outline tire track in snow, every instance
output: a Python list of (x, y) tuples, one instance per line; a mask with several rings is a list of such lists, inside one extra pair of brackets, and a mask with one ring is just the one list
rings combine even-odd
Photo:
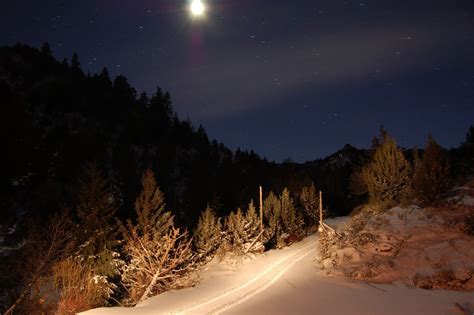
[(289, 264), (275, 275), (256, 288), (245, 293), (236, 298), (232, 301), (224, 304), (214, 309), (207, 314), (220, 314), (233, 307), (245, 302), (253, 297), (267, 289), (277, 281), (281, 278), (281, 276), (285, 273), (298, 262), (302, 260), (306, 256), (314, 250), (314, 249), (306, 252), (300, 256), (294, 261)]
[[(249, 299), (250, 298), (266, 289), (278, 280), (286, 271), (303, 258), (310, 252), (304, 252), (312, 248), (315, 250), (315, 242), (309, 242), (309, 244), (303, 246), (291, 254), (283, 257), (264, 269), (260, 274), (252, 279), (232, 288), (220, 292), (209, 299), (195, 304), (182, 307), (176, 312), (170, 314), (185, 314), (193, 311), (197, 309), (202, 308), (234, 294), (244, 290), (261, 279), (288, 260), (296, 256), (300, 256), (297, 259), (288, 265), (274, 276), (265, 281), (256, 288), (238, 295), (238, 297), (233, 299), (232, 302), (226, 302), (214, 308), (211, 312), (221, 312), (226, 310)], [(220, 308), (226, 308), (223, 310)]]

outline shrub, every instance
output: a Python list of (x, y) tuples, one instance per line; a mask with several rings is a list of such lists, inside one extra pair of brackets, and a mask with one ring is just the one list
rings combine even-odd
[(79, 312), (105, 305), (113, 292), (110, 288), (106, 277), (96, 276), (93, 270), (87, 265), (73, 259), (66, 259), (57, 263), (53, 269), (53, 281), (54, 287), (57, 291), (59, 297), (55, 314), (62, 315), (71, 314), (75, 314)]

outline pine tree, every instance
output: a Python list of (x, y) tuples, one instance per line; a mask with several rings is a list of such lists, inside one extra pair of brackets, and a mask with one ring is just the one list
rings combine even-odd
[(275, 244), (277, 240), (283, 231), (280, 227), (281, 205), (279, 198), (271, 191), (264, 201), (264, 213), (266, 234), (266, 238), (270, 240), (273, 239)]
[(117, 255), (114, 250), (117, 246), (115, 225), (112, 220), (116, 212), (115, 201), (105, 178), (95, 162), (91, 162), (85, 166), (79, 194), (79, 203), (77, 207), (77, 215), (79, 220), (79, 224), (76, 231), (77, 241), (80, 247), (76, 255), (93, 269), (95, 270), (98, 275), (111, 277), (117, 275)]
[(129, 293), (129, 303), (134, 304), (144, 299), (150, 295), (162, 292), (180, 285), (183, 278), (192, 267), (193, 255), (191, 248), (191, 241), (186, 232), (182, 233), (179, 229), (174, 227), (173, 218), (170, 211), (165, 211), (165, 198), (156, 183), (153, 171), (148, 169), (142, 177), (142, 184), (143, 188), (135, 203), (135, 210), (137, 218), (136, 224), (129, 219), (126, 224), (119, 221), (119, 229), (124, 239), (123, 248), (128, 262), (121, 266), (122, 281)]
[(50, 46), (49, 43), (45, 42), (45, 44), (44, 42), (40, 49), (41, 53), (48, 56), (52, 56), (52, 51)]
[(80, 63), (78, 54), (75, 52), (74, 51), (71, 61), (71, 68), (76, 70), (80, 70), (81, 65)]
[(135, 203), (135, 209), (137, 216), (137, 223), (134, 227), (136, 233), (140, 235), (148, 235), (152, 236), (153, 240), (158, 240), (169, 231), (173, 224), (173, 217), (170, 211), (165, 211), (166, 204), (164, 195), (161, 191), (156, 182), (154, 173), (151, 169), (147, 169), (142, 177), (141, 183), (143, 188)]
[(300, 201), (305, 211), (306, 216), (309, 220), (309, 224), (312, 225), (316, 224), (319, 220), (319, 195), (315, 186), (313, 182), (309, 187), (303, 187), (300, 196)]
[(61, 64), (63, 68), (69, 68), (69, 63), (67, 59), (68, 58), (64, 58)]
[(391, 206), (401, 202), (408, 196), (410, 181), (410, 165), (406, 159), (402, 150), (397, 145), (394, 139), (387, 134), (382, 128), (381, 134), (380, 145), (376, 148), (371, 161), (368, 165), (363, 168), (362, 173), (362, 177), (368, 189), (369, 194), (373, 202), (380, 203), (387, 206)]
[(229, 216), (226, 219), (226, 223), (225, 225), (229, 243), (233, 246), (236, 251), (243, 251), (244, 245), (247, 240), (244, 233), (246, 222), (245, 217), (241, 209), (239, 207), (235, 212), (231, 212)]
[[(235, 250), (244, 252), (248, 250), (260, 232), (259, 218), (258, 218), (254, 204), (252, 199), (249, 205), (247, 212), (244, 215), (243, 211), (239, 208), (236, 212), (232, 212), (227, 218), (226, 223), (226, 229), (229, 238), (229, 242), (233, 245)], [(261, 246), (261, 244), (254, 247), (257, 248)]]
[(113, 94), (113, 98), (114, 106), (124, 109), (132, 104), (135, 104), (136, 98), (136, 91), (129, 83), (126, 77), (122, 75), (118, 75), (114, 80), (112, 87)]
[(107, 67), (104, 67), (102, 70), (102, 71), (99, 76), (99, 78), (105, 82), (107, 87), (111, 87), (112, 86), (112, 82), (110, 78), (109, 72)]
[(466, 136), (466, 140), (464, 144), (465, 145), (474, 145), (474, 126), (470, 126), (470, 128)]
[(204, 212), (203, 211), (199, 219), (198, 224), (194, 232), (194, 239), (195, 245), (198, 255), (202, 258), (210, 258), (219, 247), (221, 243), (222, 239), (222, 226), (219, 217), (218, 219), (213, 210), (209, 205)]
[(138, 100), (138, 104), (144, 108), (148, 108), (149, 106), (149, 100), (148, 96), (146, 92), (142, 92), (139, 97)]
[(249, 240), (253, 242), (253, 241), (260, 233), (260, 226), (259, 222), (260, 222), (253, 200), (249, 203), (245, 218), (246, 218), (247, 223), (246, 230)]
[(467, 177), (474, 175), (474, 126), (471, 126), (466, 136), (466, 139), (461, 146), (460, 150), (461, 156), (462, 154), (461, 161), (461, 165), (463, 175)]
[(437, 203), (445, 198), (449, 192), (451, 185), (450, 170), (450, 166), (447, 155), (440, 145), (430, 136), (421, 160), (417, 157), (415, 160), (415, 172), (413, 182), (415, 196), (424, 203), (431, 204)]
[(285, 231), (288, 235), (301, 235), (303, 223), (301, 218), (298, 214), (295, 207), (293, 199), (290, 195), (290, 191), (286, 188), (285, 188), (282, 193), (280, 197), (281, 207), (281, 220), (284, 227)]

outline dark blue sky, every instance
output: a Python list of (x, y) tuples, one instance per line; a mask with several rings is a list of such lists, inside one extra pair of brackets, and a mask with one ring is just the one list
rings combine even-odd
[(124, 74), (137, 89), (152, 93), (157, 85), (171, 92), (175, 108), (182, 118), (188, 117), (197, 125), (201, 122), (209, 134), (232, 148), (253, 149), (260, 154), (278, 162), (288, 157), (296, 161), (312, 160), (333, 153), (347, 143), (366, 148), (382, 123), (402, 146), (422, 146), (430, 133), (442, 144), (449, 147), (459, 145), (474, 120), (474, 2), (470, 0), (365, 1), (313, 0), (205, 0), (208, 10), (205, 18), (198, 20), (190, 18), (187, 0), (105, 0), (57, 1), (18, 0), (1, 2), (0, 46), (20, 42), (40, 46), (45, 40), (50, 43), (56, 56), (61, 59), (77, 51), (85, 71), (97, 72), (106, 65), (112, 74)]

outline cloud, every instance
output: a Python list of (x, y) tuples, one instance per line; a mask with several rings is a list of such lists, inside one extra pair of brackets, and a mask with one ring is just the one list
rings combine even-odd
[(442, 22), (413, 20), (411, 22), (368, 25), (364, 28), (341, 27), (331, 32), (309, 29), (264, 42), (259, 39), (250, 40), (241, 45), (237, 43), (232, 47), (223, 47), (208, 60), (207, 64), (194, 68), (184, 67), (169, 78), (170, 88), (180, 112), (185, 113), (200, 121), (210, 121), (220, 119), (226, 119), (275, 104), (289, 95), (304, 89), (326, 89), (336, 86), (355, 84), (377, 77), (384, 80), (392, 80), (409, 73), (425, 70), (441, 60), (454, 57), (452, 51), (460, 42), (456, 35), (459, 26), (451, 21)]

